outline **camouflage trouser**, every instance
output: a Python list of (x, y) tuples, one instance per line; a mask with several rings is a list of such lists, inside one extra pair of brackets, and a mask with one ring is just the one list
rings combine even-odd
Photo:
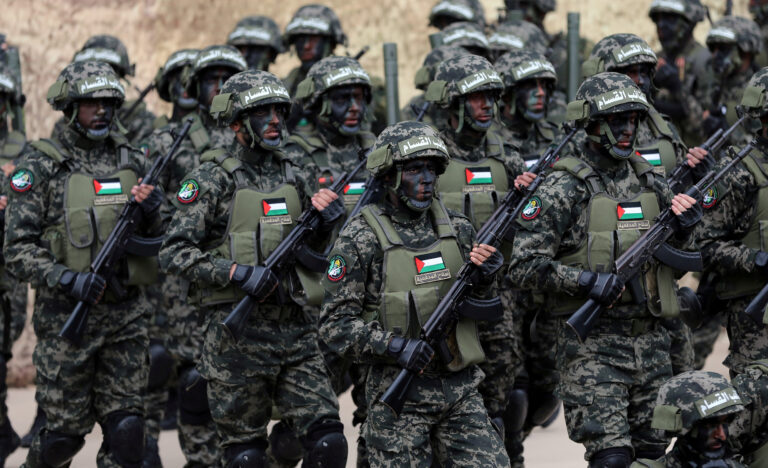
[(671, 341), (666, 330), (655, 319), (622, 320), (601, 317), (583, 344), (563, 321), (558, 334), (557, 358), (561, 381), (558, 386), (558, 396), (563, 400), (569, 437), (575, 442), (584, 444), (586, 448), (585, 460), (589, 460), (598, 451), (614, 447), (632, 447), (636, 452), (663, 452), (669, 441), (661, 431), (651, 429), (650, 425), (658, 389), (672, 374), (669, 352)]
[(754, 296), (726, 301), (724, 310), (727, 317), (727, 330), (730, 343), (729, 348), (729, 354), (723, 363), (733, 374), (742, 374), (746, 365), (753, 361), (764, 359), (768, 359), (768, 327), (763, 324), (758, 325), (743, 312)]
[[(32, 322), (38, 339), (33, 356), (37, 374), (37, 402), (48, 418), (44, 430), (83, 436), (91, 431), (95, 422), (100, 422), (103, 430), (107, 416), (118, 411), (144, 416), (143, 396), (148, 378), (148, 336), (147, 331), (150, 308), (144, 296), (140, 295), (137, 300), (114, 304), (101, 304), (91, 307), (84, 337), (79, 347), (57, 336), (74, 305), (73, 301), (59, 295), (42, 297), (39, 292)], [(27, 457), (26, 467), (33, 468), (46, 466), (41, 459), (40, 432), (34, 438)], [(97, 467), (119, 467), (113, 455), (102, 444), (97, 457)]]
[(691, 329), (679, 318), (668, 318), (660, 321), (669, 334), (671, 342), (670, 347), (670, 355), (672, 366), (673, 376), (694, 369), (694, 357), (693, 338)]
[[(6, 301), (7, 308), (4, 306), (0, 312), (3, 315), (0, 318), (0, 351), (3, 355), (2, 365), (6, 365), (11, 356), (11, 351), (12, 345), (20, 336), (24, 328), (26, 318), (27, 296), (27, 284), (15, 281), (11, 283), (14, 289), (4, 292), (2, 300)], [(0, 427), (5, 424), (7, 417), (7, 408), (6, 404), (7, 394), (7, 387), (4, 381), (0, 383)], [(3, 368), (0, 374), (5, 380), (6, 370)]]
[(317, 329), (314, 320), (297, 313), (278, 322), (251, 313), (245, 334), (235, 343), (219, 324), (231, 310), (232, 306), (228, 305), (212, 310), (205, 335), (205, 342), (199, 366), (200, 372), (208, 381), (208, 398), (213, 418), (224, 448), (232, 445), (266, 441), (266, 428), (274, 405), (292, 430), (302, 439), (312, 424), (327, 419), (338, 419), (338, 405), (317, 342)]
[(694, 369), (700, 370), (704, 367), (707, 357), (712, 353), (715, 343), (721, 332), (724, 322), (724, 318), (722, 314), (715, 314), (708, 319), (698, 328), (692, 331), (692, 336), (694, 352)]
[(366, 391), (369, 413), (361, 431), (366, 443), (371, 467), (431, 467), (434, 460), (444, 466), (479, 467), (509, 467), (509, 461), (498, 433), (493, 429), (477, 387), (483, 377), (482, 372), (475, 366), (440, 377), (428, 377), (422, 376), (415, 378), (408, 393), (408, 398), (399, 417), (395, 417), (393, 412), (377, 400), (393, 381), (401, 369), (397, 366), (375, 365), (370, 368), (366, 384)]
[(478, 390), (482, 396), (489, 415), (493, 418), (501, 415), (506, 407), (507, 399), (507, 392), (513, 387), (516, 370), (520, 364), (519, 345), (515, 336), (514, 311), (514, 304), (504, 300), (506, 296), (502, 295), (503, 307), (503, 319), (495, 322), (478, 321), (479, 337), (486, 359), (479, 365), (485, 374), (485, 378), (480, 384)]
[[(168, 386), (164, 385), (153, 389), (150, 382), (145, 400), (145, 416), (146, 432), (147, 436), (157, 440), (160, 432), (160, 423), (164, 416), (165, 407), (168, 400)], [(165, 344), (165, 340), (167, 333), (168, 317), (162, 303), (163, 290), (161, 286), (162, 279), (159, 279), (158, 283), (146, 287), (147, 297), (152, 307), (152, 314), (149, 321), (149, 328), (148, 332), (152, 344), (158, 342)], [(170, 374), (167, 379), (170, 383)], [(150, 366), (152, 366), (152, 361), (150, 358)], [(159, 278), (164, 278), (161, 274)]]

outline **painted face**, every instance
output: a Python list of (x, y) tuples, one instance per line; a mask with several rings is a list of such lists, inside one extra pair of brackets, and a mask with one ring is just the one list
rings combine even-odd
[(619, 72), (625, 74), (632, 79), (635, 83), (644, 93), (649, 98), (651, 94), (651, 64), (635, 64), (627, 67), (622, 67)]
[(701, 421), (695, 425), (691, 432), (685, 436), (683, 442), (687, 447), (691, 453), (695, 454), (703, 460), (715, 460), (722, 459), (726, 452), (726, 443), (728, 436), (728, 430), (727, 426), (728, 418), (726, 415), (718, 418)]
[(401, 200), (405, 202), (408, 208), (418, 212), (422, 212), (427, 210), (431, 204), (433, 196), (434, 188), (437, 177), (436, 164), (430, 159), (418, 159), (406, 162), (402, 168), (400, 185), (398, 189), (398, 194)]
[(183, 86), (181, 78), (181, 69), (173, 72), (168, 76), (169, 82), (170, 94), (174, 103), (183, 109), (191, 109), (195, 108), (197, 104), (197, 100), (189, 96)]
[(110, 99), (99, 98), (95, 99), (83, 99), (78, 101), (78, 112), (76, 120), (79, 126), (86, 134), (89, 138), (100, 139), (106, 137), (109, 132), (109, 128), (112, 122), (117, 103), (116, 99)]
[[(272, 104), (257, 107), (247, 114), (247, 118), (253, 132), (263, 143), (269, 147), (275, 147), (280, 145), (284, 126), (285, 108), (282, 106)], [(253, 148), (253, 141), (250, 142)]]
[(327, 38), (325, 36), (304, 34), (297, 36), (294, 43), (296, 52), (302, 64), (302, 68), (309, 68), (313, 64), (320, 60), (328, 53), (326, 50), (329, 43)]
[(721, 75), (729, 75), (740, 65), (740, 61), (738, 58), (738, 49), (732, 44), (726, 44), (716, 43), (709, 46), (709, 48), (712, 54), (712, 67), (716, 74)]
[(633, 111), (607, 115), (605, 121), (616, 140), (616, 146), (622, 150), (631, 150), (634, 142), (638, 121), (638, 116), (637, 112)]
[(684, 37), (689, 25), (685, 18), (676, 14), (662, 12), (655, 15), (657, 34), (664, 50), (672, 50), (676, 49), (681, 45), (679, 41)]
[(465, 101), (465, 112), (470, 122), (471, 126), (477, 130), (487, 130), (491, 126), (494, 115), (494, 111), (495, 97), (489, 93), (483, 91), (479, 91), (467, 95)]
[(328, 98), (331, 109), (331, 117), (339, 126), (343, 130), (347, 133), (356, 133), (360, 128), (364, 114), (366, 110), (366, 100), (365, 91), (363, 87), (359, 85), (351, 85), (331, 89), (328, 93)]
[(272, 48), (265, 46), (245, 45), (243, 46), (238, 46), (238, 48), (248, 65), (248, 68), (252, 70), (262, 70), (267, 71), (273, 58)]
[(214, 97), (219, 94), (220, 90), (224, 83), (234, 74), (234, 70), (230, 68), (217, 66), (204, 69), (201, 74), (199, 81), (199, 88), (198, 99), (199, 103), (207, 109), (209, 108)]
[(525, 80), (518, 84), (515, 88), (516, 109), (528, 120), (537, 121), (545, 117), (550, 90), (549, 80), (538, 78)]

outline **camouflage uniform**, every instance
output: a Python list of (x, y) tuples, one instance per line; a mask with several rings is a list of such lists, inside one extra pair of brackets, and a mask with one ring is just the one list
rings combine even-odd
[(249, 68), (268, 71), (269, 65), (274, 62), (277, 56), (285, 51), (279, 27), (271, 18), (264, 16), (250, 16), (240, 20), (227, 38), (227, 44), (238, 48), (249, 64)]
[[(433, 459), (444, 466), (509, 466), (499, 437), (492, 428), (477, 388), (483, 374), (473, 363), (482, 358), (476, 339), (466, 335), (473, 345), (474, 353), (457, 355), (451, 367), (433, 361), (412, 383), (403, 409), (398, 418), (378, 400), (400, 370), (388, 349), (393, 339), (416, 338), (420, 329), (414, 323), (426, 321), (439, 298), (450, 284), (435, 276), (426, 288), (414, 285), (408, 278), (402, 286), (412, 291), (403, 293), (424, 306), (417, 311), (402, 303), (395, 305), (399, 293), (393, 291), (392, 282), (400, 279), (400, 269), (391, 270), (396, 253), (407, 249), (410, 256), (439, 248), (438, 257), (447, 259), (442, 267), (453, 272), (467, 257), (474, 239), (474, 229), (464, 216), (446, 210), (438, 198), (432, 201), (430, 208), (418, 214), (397, 207), (388, 198), (373, 205), (368, 205), (344, 228), (331, 253), (330, 264), (324, 284), (326, 289), (320, 332), (323, 340), (334, 351), (369, 366), (365, 392), (369, 413), (361, 431), (369, 453), (368, 461), (373, 467), (429, 466)], [(448, 154), (435, 130), (423, 123), (402, 122), (383, 131), (368, 161), (368, 167), (377, 178), (398, 169), (395, 178), (399, 181), (402, 161), (424, 158), (437, 159), (439, 174), (445, 166)], [(450, 339), (460, 351), (471, 347), (455, 332)], [(409, 269), (417, 274), (414, 282), (432, 273), (418, 274), (421, 270), (412, 266), (409, 259)], [(474, 321), (466, 319), (458, 327), (474, 327)], [(382, 241), (382, 229), (389, 233)], [(417, 150), (408, 145), (418, 142)], [(395, 189), (387, 185), (388, 195)], [(475, 293), (484, 294), (479, 286)]]
[[(255, 133), (248, 120), (239, 120), (255, 107), (272, 106), (279, 112), (286, 112), (290, 100), (287, 91), (273, 74), (261, 71), (245, 71), (229, 79), (211, 105), (211, 116), (217, 117), (220, 127), (241, 121), (251, 138), (250, 148), (233, 139), (229, 145), (206, 153), (200, 166), (185, 176), (174, 203), (176, 209), (160, 255), (162, 267), (170, 273), (181, 275), (192, 283), (190, 296), (206, 319), (203, 350), (197, 367), (207, 382), (208, 403), (220, 437), (226, 466), (235, 467), (249, 459), (264, 463), (267, 427), (273, 403), (302, 441), (306, 451), (305, 466), (318, 466), (324, 446), (337, 451), (333, 466), (346, 461), (346, 443), (340, 434), (343, 428), (338, 419), (338, 407), (317, 344), (316, 321), (287, 295), (300, 293), (295, 272), (283, 272), (286, 283), (251, 311), (243, 337), (236, 341), (219, 323), (231, 312), (233, 303), (245, 296), (245, 292), (230, 282), (230, 269), (234, 261), (243, 266), (261, 263), (287, 232), (282, 223), (293, 224), (301, 209), (309, 204), (311, 184), (302, 171), (282, 154), (279, 146), (272, 146)], [(256, 235), (258, 250), (251, 240)]]
[(464, 21), (476, 23), (481, 27), (485, 27), (485, 13), (482, 5), (479, 0), (440, 0), (431, 8), (429, 16), (429, 25), (441, 29), (450, 24), (456, 22)]
[(763, 40), (763, 46), (761, 52), (756, 58), (756, 62), (759, 68), (768, 66), (768, 3), (763, 0), (757, 0), (749, 3), (749, 10), (753, 19), (760, 27)]
[(763, 466), (768, 458), (768, 396), (768, 360), (752, 361), (746, 366), (744, 372), (734, 377), (731, 382), (738, 392), (746, 409), (737, 414), (733, 421), (729, 424), (730, 444), (735, 453), (740, 453), (744, 458), (744, 462), (753, 467)]
[[(118, 280), (126, 290), (122, 298), (110, 286), (99, 304), (91, 306), (82, 344), (78, 346), (57, 336), (77, 300), (64, 292), (73, 272), (88, 271), (91, 259), (112, 227), (131, 187), (148, 169), (147, 160), (113, 129), (106, 139), (94, 140), (91, 134), (72, 126), (65, 129), (56, 140), (39, 140), (24, 154), (11, 180), (11, 198), (5, 242), (5, 251), (8, 268), (20, 277), (28, 279), (37, 290), (33, 324), (38, 339), (33, 358), (37, 372), (37, 401), (48, 417), (46, 426), (34, 437), (25, 465), (31, 468), (55, 464), (50, 460), (59, 460), (64, 465), (82, 446), (84, 437), (98, 421), (105, 435), (97, 460), (97, 466), (133, 466), (141, 461), (144, 443), (143, 400), (148, 375), (147, 342), (147, 324), (150, 308), (139, 286), (153, 282), (155, 270), (148, 259), (127, 255), (119, 269)], [(49, 91), (48, 99), (55, 109), (74, 112), (74, 100), (84, 98), (113, 99), (118, 107), (125, 93), (112, 69), (102, 62), (86, 61), (69, 64)], [(161, 225), (158, 210), (144, 214), (145, 234), (158, 236)], [(98, 231), (92, 220), (98, 216)]]
[[(666, 183), (645, 160), (628, 150), (616, 156), (606, 154), (617, 149), (602, 147), (598, 154), (589, 145), (583, 145), (575, 157), (561, 158), (530, 200), (519, 219), (509, 273), (512, 283), (523, 289), (542, 293), (543, 306), (554, 315), (563, 317), (577, 309), (591, 286), (582, 282), (596, 271), (611, 271), (611, 262), (639, 236), (644, 224), (671, 201), (672, 195)], [(570, 438), (586, 447), (585, 459), (599, 458), (613, 451), (624, 451), (625, 460), (630, 461), (632, 449), (637, 454), (663, 452), (668, 440), (648, 426), (656, 391), (672, 371), (669, 353), (670, 337), (657, 316), (671, 316), (679, 312), (672, 272), (666, 267), (652, 264), (646, 274), (648, 301), (642, 305), (633, 304), (628, 293), (623, 295), (611, 309), (604, 310), (588, 338), (582, 344), (563, 322), (558, 332), (557, 359), (561, 378), (556, 392), (565, 405), (566, 421)], [(603, 113), (636, 111), (642, 116), (648, 108), (646, 97), (627, 76), (607, 71), (589, 78), (579, 88), (577, 100), (569, 105), (569, 120), (597, 125)], [(624, 203), (637, 203), (637, 199), (647, 199), (636, 220), (625, 224)], [(601, 97), (625, 96), (606, 105)], [(614, 237), (620, 238), (621, 248), (612, 246)], [(601, 128), (602, 138), (607, 138), (607, 131)]]
[[(130, 85), (126, 77), (134, 75), (135, 65), (130, 63), (126, 47), (117, 37), (106, 35), (97, 35), (88, 39), (81, 49), (73, 57), (73, 62), (93, 60), (105, 62), (111, 66), (120, 78)], [(154, 114), (147, 109), (145, 103), (140, 103), (130, 115), (126, 114), (133, 107), (134, 101), (125, 101), (117, 113), (118, 123), (118, 128), (132, 144), (146, 151), (147, 140), (154, 129), (153, 124), (156, 118)], [(56, 122), (50, 138), (56, 139), (61, 131), (66, 127), (67, 123), (62, 117)]]
[[(657, 397), (652, 424), (654, 428), (665, 430), (671, 435), (677, 436), (677, 440), (671, 451), (657, 460), (641, 459), (632, 464), (630, 468), (675, 468), (715, 466), (725, 468), (742, 468), (746, 466), (734, 459), (724, 444), (720, 450), (706, 450), (706, 446), (695, 442), (707, 440), (700, 433), (711, 430), (709, 424), (718, 424), (712, 420), (723, 418), (731, 419), (742, 416), (746, 401), (724, 377), (714, 372), (690, 371), (673, 377), (662, 386)], [(725, 436), (729, 435), (726, 429)]]

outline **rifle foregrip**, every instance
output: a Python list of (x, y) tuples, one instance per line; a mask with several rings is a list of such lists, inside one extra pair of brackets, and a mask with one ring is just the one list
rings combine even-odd
[(749, 316), (757, 325), (762, 326), (764, 325), (763, 319), (765, 312), (765, 308), (768, 303), (768, 285), (766, 285), (753, 299), (748, 305), (745, 310), (745, 314)]
[(572, 328), (579, 338), (580, 342), (583, 342), (588, 336), (595, 323), (599, 316), (603, 306), (593, 299), (589, 298), (567, 321), (567, 325)]
[(244, 332), (250, 314), (255, 304), (254, 297), (247, 295), (240, 301), (232, 311), (221, 323), (224, 328), (230, 335), (234, 341), (238, 341)]
[(82, 341), (89, 310), (89, 305), (83, 301), (79, 301), (75, 307), (60, 331), (59, 336), (64, 338), (78, 347)]
[(403, 368), (393, 382), (381, 397), (379, 401), (388, 407), (394, 413), (395, 417), (399, 417), (407, 397), (408, 391), (414, 377), (413, 373)]

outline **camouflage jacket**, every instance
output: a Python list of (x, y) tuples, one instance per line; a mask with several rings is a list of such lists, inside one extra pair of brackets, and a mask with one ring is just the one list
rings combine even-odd
[[(355, 362), (381, 362), (393, 333), (383, 329), (378, 321), (365, 322), (362, 315), (366, 304), (381, 304), (381, 291), (383, 287), (383, 251), (373, 230), (362, 215), (358, 213), (342, 231), (334, 245), (330, 257), (341, 256), (346, 264), (346, 269), (342, 276), (331, 281), (324, 277), (325, 296), (322, 307), (320, 333), (321, 340), (335, 353), (352, 358)], [(434, 223), (427, 212), (415, 217), (397, 209), (387, 201), (382, 201), (378, 204), (384, 215), (388, 216), (407, 247), (423, 248), (432, 244), (438, 240)], [(468, 260), (475, 236), (475, 231), (468, 219), (459, 213), (448, 211), (463, 257)], [(476, 288), (475, 294), (482, 295), (487, 294), (489, 290), (485, 288)]]
[(558, 128), (553, 124), (547, 121), (542, 121), (533, 123), (526, 128), (521, 125), (508, 125), (503, 120), (498, 125), (497, 129), (504, 142), (514, 148), (519, 152), (520, 157), (524, 160), (526, 169), (531, 166), (546, 149), (551, 144), (555, 142), (560, 133)]
[(462, 135), (457, 135), (453, 129), (445, 129), (440, 132), (441, 137), (445, 143), (451, 158), (472, 162), (478, 161), (486, 157), (486, 144), (489, 138), (492, 138), (503, 142), (502, 154), (501, 156), (507, 172), (509, 186), (512, 187), (515, 177), (525, 171), (526, 167), (524, 162), (517, 148), (513, 147), (508, 141), (502, 139), (500, 135), (493, 130), (489, 130), (482, 140), (471, 145), (463, 143), (460, 139)]

